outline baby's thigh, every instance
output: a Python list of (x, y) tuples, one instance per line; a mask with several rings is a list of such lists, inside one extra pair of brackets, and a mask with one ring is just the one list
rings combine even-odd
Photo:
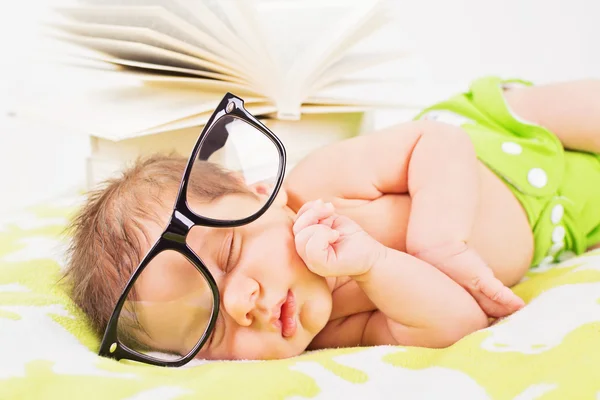
[(494, 272), (495, 276), (508, 286), (516, 284), (524, 276), (531, 264), (534, 252), (534, 243), (533, 234), (526, 214), (520, 203), (503, 181), (481, 163), (480, 165), (481, 188), (480, 199), (480, 205), (477, 215), (470, 244), (484, 259)]

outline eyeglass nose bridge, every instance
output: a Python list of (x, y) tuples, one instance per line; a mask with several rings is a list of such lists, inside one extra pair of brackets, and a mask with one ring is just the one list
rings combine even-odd
[(163, 234), (163, 238), (174, 241), (180, 243), (186, 243), (186, 237), (190, 230), (195, 225), (192, 221), (179, 211), (175, 210), (168, 225)]

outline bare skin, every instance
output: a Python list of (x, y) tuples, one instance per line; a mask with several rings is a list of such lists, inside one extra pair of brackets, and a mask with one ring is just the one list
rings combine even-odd
[[(484, 166), (480, 164), (479, 168), (481, 177), (481, 203), (473, 230), (473, 238), (468, 245), (479, 253), (493, 271), (495, 276), (507, 286), (512, 286), (518, 282), (529, 268), (533, 252), (533, 238), (525, 213), (512, 194), (500, 180)], [(388, 247), (406, 253), (406, 238), (412, 198), (407, 194), (386, 194), (371, 200), (339, 199), (323, 193), (318, 197), (331, 202), (339, 214), (350, 217), (375, 239)], [(362, 314), (365, 319), (378, 309), (354, 279), (348, 278), (339, 279), (333, 294), (333, 307), (329, 325), (314, 340), (310, 347), (321, 348), (333, 344), (331, 339), (340, 340), (336, 327), (344, 322), (346, 331), (347, 327)], [(357, 334), (347, 336), (350, 345), (359, 344), (354, 340), (349, 340), (353, 335), (355, 339), (363, 327), (357, 322)], [(444, 270), (450, 277), (461, 271)], [(352, 317), (352, 322), (348, 321), (348, 317)], [(483, 320), (481, 328), (485, 326)], [(299, 203), (305, 204), (301, 199)]]
[[(459, 128), (429, 121), (405, 123), (377, 133), (340, 142), (311, 154), (289, 174), (275, 204), (258, 221), (233, 229), (193, 228), (187, 243), (205, 260), (218, 283), (222, 298), (221, 315), (211, 342), (198, 356), (205, 358), (234, 359), (242, 358), (265, 359), (291, 357), (307, 349), (384, 344), (446, 347), (473, 331), (489, 326), (488, 316), (503, 317), (523, 307), (523, 303), (509, 288), (521, 279), (531, 264), (533, 249), (532, 233), (523, 208), (504, 183), (476, 159), (469, 137)], [(550, 128), (568, 148), (600, 152), (600, 82), (590, 81), (511, 90), (505, 94), (510, 107), (519, 115)], [(182, 273), (165, 285), (165, 274), (173, 274), (177, 260), (161, 260), (140, 284), (139, 293), (161, 293), (161, 301), (171, 301), (182, 294), (190, 280)], [(197, 338), (184, 328), (180, 338), (165, 337), (152, 345), (183, 354)], [(205, 207), (255, 207), (249, 198), (228, 197)], [(165, 327), (145, 327), (151, 337), (160, 338)], [(151, 239), (160, 233), (160, 226), (150, 231)]]
[[(410, 135), (415, 135), (414, 130), (403, 125), (394, 127), (373, 137), (361, 137), (331, 146), (312, 155), (294, 170), (287, 182), (290, 206), (295, 209), (310, 199), (321, 198), (334, 204), (337, 212), (353, 219), (378, 241), (391, 248), (404, 252), (408, 250), (411, 212), (415, 210), (408, 185), (409, 166), (404, 155), (409, 153), (412, 145)], [(488, 296), (472, 283), (471, 277), (480, 273), (486, 264), (494, 275), (483, 275), (491, 282), (495, 278), (509, 287), (517, 283), (529, 268), (533, 252), (533, 241), (531, 229), (520, 204), (501, 180), (481, 163), (476, 164), (478, 187), (476, 191), (477, 203), (471, 219), (473, 223), (469, 236), (457, 240), (450, 237), (413, 249), (412, 254), (423, 255), (429, 247), (434, 252), (443, 249), (437, 256), (438, 260), (461, 251), (465, 244), (480, 256), (484, 263), (458, 262), (454, 264), (440, 263), (437, 267), (469, 291), (489, 315), (500, 317), (512, 312), (493, 302), (495, 295)], [(600, 142), (598, 132), (600, 125), (600, 81), (584, 81), (571, 83), (512, 90), (505, 94), (508, 104), (518, 115), (547, 127), (556, 134), (567, 148), (600, 153)], [(368, 328), (379, 320), (382, 326), (389, 325), (385, 318), (373, 318), (372, 313), (378, 314), (377, 308), (355, 280), (350, 279), (333, 293), (333, 310), (330, 324), (316, 337), (311, 346), (317, 348), (330, 346), (337, 339), (341, 324), (346, 329), (351, 325), (361, 334), (362, 342), (370, 342), (362, 333), (377, 330)], [(335, 171), (348, 178), (320, 174), (326, 164), (336, 165)], [(447, 180), (438, 184), (446, 185), (441, 191), (449, 191), (451, 187), (461, 190), (457, 182)], [(437, 222), (435, 218), (429, 221), (420, 220), (420, 225), (435, 230)], [(433, 199), (429, 205), (435, 210), (435, 201), (443, 202), (437, 208), (447, 215), (451, 211), (444, 209), (443, 200)], [(449, 232), (461, 231), (460, 220)], [(348, 342), (357, 344), (358, 333)], [(448, 127), (429, 127), (439, 131)], [(445, 143), (445, 149), (453, 144)], [(370, 161), (362, 163), (356, 159)]]

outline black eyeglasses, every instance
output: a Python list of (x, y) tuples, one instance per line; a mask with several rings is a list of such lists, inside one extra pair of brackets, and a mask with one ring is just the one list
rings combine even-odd
[[(142, 259), (130, 278), (115, 307), (104, 334), (98, 355), (120, 360), (127, 359), (154, 365), (176, 367), (181, 366), (193, 359), (211, 337), (219, 314), (220, 295), (217, 284), (205, 262), (227, 269), (231, 251), (235, 244), (235, 236), (223, 230), (223, 237), (207, 239), (226, 244), (217, 252), (203, 253), (201, 243), (195, 246), (199, 255), (187, 243), (189, 231), (196, 225), (214, 228), (233, 228), (253, 222), (261, 216), (272, 204), (282, 184), (286, 162), (284, 145), (274, 134), (244, 108), (244, 100), (228, 92), (216, 108), (197, 140), (186, 166), (169, 223), (156, 242)], [(247, 185), (258, 183), (261, 187), (260, 196), (250, 195), (231, 183), (231, 179), (211, 182), (203, 182), (203, 172), (206, 179), (214, 179), (215, 174), (205, 173), (216, 168), (241, 180)], [(154, 285), (135, 285), (142, 281), (153, 281)]]

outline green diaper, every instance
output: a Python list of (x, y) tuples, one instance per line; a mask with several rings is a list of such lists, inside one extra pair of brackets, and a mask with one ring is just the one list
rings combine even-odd
[(470, 135), (479, 159), (484, 163), (504, 181), (523, 206), (534, 234), (535, 250), (532, 265), (546, 264), (583, 252), (591, 245), (600, 243), (600, 155), (575, 151), (565, 150), (558, 138), (544, 127), (522, 120), (511, 112), (503, 98), (503, 90), (513, 85), (530, 86), (529, 82), (518, 80), (504, 80), (494, 77), (487, 77), (473, 81), (469, 92), (458, 95), (424, 110), (414, 119), (429, 119), (460, 126)]

